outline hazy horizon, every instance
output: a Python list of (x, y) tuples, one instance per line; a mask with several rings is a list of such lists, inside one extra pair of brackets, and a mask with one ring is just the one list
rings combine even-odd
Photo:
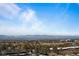
[(79, 4), (77, 3), (18, 3), (14, 4), (10, 3), (0, 3), (0, 35), (79, 35)]

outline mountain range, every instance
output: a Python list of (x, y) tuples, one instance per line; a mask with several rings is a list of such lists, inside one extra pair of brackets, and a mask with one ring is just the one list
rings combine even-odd
[(0, 35), (0, 40), (47, 40), (45, 39), (49, 40), (48, 39), (54, 40), (59, 39), (64, 39), (62, 40), (67, 39), (79, 39), (79, 36), (74, 36), (62, 35), (20, 35), (16, 36), (10, 35)]

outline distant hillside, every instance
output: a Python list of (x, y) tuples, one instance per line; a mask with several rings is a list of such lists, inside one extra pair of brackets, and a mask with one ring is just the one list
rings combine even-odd
[(8, 40), (6, 39), (10, 40), (8, 39), (13, 40), (41, 40), (52, 39), (50, 40), (59, 39), (79, 39), (79, 36), (68, 36), (56, 35), (25, 35), (13, 36), (4, 35), (0, 35), (0, 40)]

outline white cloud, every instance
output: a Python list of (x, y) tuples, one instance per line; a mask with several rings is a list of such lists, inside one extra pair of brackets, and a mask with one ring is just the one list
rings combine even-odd
[[(29, 35), (33, 35), (33, 34), (42, 34), (44, 29), (44, 24), (42, 22), (38, 20), (37, 15), (36, 15), (36, 12), (33, 10), (32, 9), (27, 9), (26, 11), (21, 11), (23, 9), (19, 8), (16, 4), (0, 4), (0, 16), (3, 17), (2, 19), (3, 20), (3, 23), (0, 23), (1, 25), (0, 25), (0, 34), (8, 34), (8, 35), (24, 35), (24, 34), (27, 34), (28, 35), (29, 34)], [(8, 20), (12, 20), (13, 23), (13, 20), (21, 21), (21, 22), (19, 26), (17, 23), (16, 26), (11, 26), (11, 24), (8, 24), (8, 23), (4, 24), (7, 21), (7, 22), (12, 22)], [(21, 11), (21, 12), (20, 11)], [(10, 26), (9, 26), (10, 25)]]
[(24, 22), (25, 20), (27, 21), (22, 24), (26, 24), (28, 22), (31, 26), (32, 33), (33, 31), (36, 35), (36, 33), (39, 34), (44, 34), (45, 28), (46, 27), (43, 22), (39, 21), (39, 20), (36, 15), (34, 11), (33, 13), (33, 10), (29, 10), (27, 14), (29, 14), (27, 15), (29, 16), (24, 18), (28, 18), (23, 20)]
[(20, 18), (23, 22), (23, 26), (29, 25), (28, 24), (28, 22), (30, 26), (31, 24), (31, 29), (34, 31), (38, 32), (42, 31), (44, 27), (43, 28), (44, 24), (40, 21), (39, 21), (36, 15), (35, 11), (31, 10), (33, 9), (28, 9), (27, 11), (22, 13), (20, 16)]
[[(63, 30), (59, 30), (59, 27), (58, 30), (56, 26), (55, 27), (54, 26), (54, 24), (53, 25), (54, 29), (53, 27), (52, 29), (51, 26), (48, 25), (49, 26), (44, 25), (46, 24), (44, 23), (40, 20), (38, 19), (36, 11), (30, 8), (29, 8), (24, 11), (23, 12), (21, 8), (20, 8), (15, 4), (0, 4), (0, 34), (13, 35), (29, 35), (40, 34), (44, 35), (42, 34), (49, 35), (71, 35), (75, 34), (73, 35), (78, 34), (79, 35), (78, 33), (79, 33), (79, 32), (71, 32), (66, 31), (66, 28), (63, 32)], [(15, 21), (19, 22), (20, 20), (20, 26), (19, 24), (15, 24)], [(60, 26), (63, 24), (58, 24), (57, 26), (59, 26), (61, 28)], [(14, 23), (14, 25), (11, 25), (11, 23)], [(59, 31), (56, 31), (57, 30)]]
[(20, 11), (20, 8), (14, 4), (12, 4), (8, 3), (10, 4), (6, 3), (8, 4), (4, 3), (6, 4), (1, 3), (0, 6), (0, 16), (4, 18), (9, 19), (11, 20), (15, 18)]

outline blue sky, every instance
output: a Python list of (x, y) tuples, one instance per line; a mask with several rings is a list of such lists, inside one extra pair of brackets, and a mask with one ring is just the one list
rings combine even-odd
[(32, 3), (28, 3), (24, 4), (26, 3), (22, 4), (24, 3), (21, 3), (17, 4), (0, 4), (0, 35), (79, 35), (79, 4), (75, 3), (77, 4), (63, 3), (34, 3), (36, 4)]

